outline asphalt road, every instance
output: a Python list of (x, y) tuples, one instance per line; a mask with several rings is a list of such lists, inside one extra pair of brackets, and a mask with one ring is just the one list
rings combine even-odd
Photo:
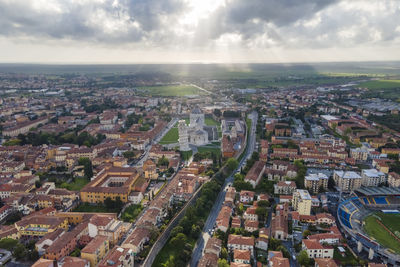
[[(225, 190), (228, 185), (233, 182), (233, 175), (230, 175), (225, 181), (223, 188), (219, 193), (212, 209), (206, 221), (201, 235), (196, 244), (196, 246), (193, 252), (190, 264), (191, 267), (196, 267), (199, 261), (203, 254), (203, 250), (207, 241), (210, 237), (210, 232), (214, 227), (217, 217), (224, 201), (226, 192)], [(252, 121), (251, 129), (250, 134), (249, 141), (248, 145), (246, 149), (245, 155), (239, 163), (238, 168), (232, 173), (234, 174), (242, 168), (245, 164), (247, 159), (251, 157), (252, 153), (254, 152), (256, 141), (256, 135), (255, 135), (258, 116), (257, 112), (253, 111), (249, 116)]]
[(132, 166), (139, 167), (143, 166), (143, 163), (147, 160), (149, 153), (150, 149), (152, 148), (152, 144), (158, 143), (162, 138), (176, 123), (179, 119), (177, 118), (173, 118), (158, 136), (146, 147), (144, 152), (142, 155), (141, 159), (136, 163)]

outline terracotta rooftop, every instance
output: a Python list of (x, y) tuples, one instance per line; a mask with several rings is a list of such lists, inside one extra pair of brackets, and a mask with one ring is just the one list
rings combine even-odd
[(97, 235), (94, 239), (87, 244), (81, 251), (81, 253), (93, 254), (97, 253), (95, 252), (109, 239), (105, 236), (99, 235)]

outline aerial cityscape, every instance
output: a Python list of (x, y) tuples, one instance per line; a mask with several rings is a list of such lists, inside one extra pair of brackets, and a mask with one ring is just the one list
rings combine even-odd
[(0, 0), (0, 143), (0, 266), (15, 267), (279, 267), (400, 266), (400, 19), (400, 3), (395, 0), (318, 1), (252, 0), (162, 0), (14, 1)]

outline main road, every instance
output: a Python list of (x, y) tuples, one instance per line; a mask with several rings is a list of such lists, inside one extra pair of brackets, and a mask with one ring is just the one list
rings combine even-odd
[(252, 120), (248, 143), (245, 152), (245, 154), (240, 161), (238, 166), (236, 170), (226, 179), (221, 191), (220, 191), (209, 215), (205, 223), (202, 233), (197, 242), (193, 252), (190, 264), (191, 267), (196, 267), (201, 257), (202, 257), (204, 248), (206, 243), (210, 237), (210, 232), (214, 227), (217, 217), (224, 201), (226, 192), (226, 188), (233, 182), (233, 175), (241, 169), (245, 164), (247, 159), (249, 159), (254, 151), (256, 142), (256, 126), (258, 118), (258, 113), (254, 111), (247, 116)]
[(132, 166), (136, 167), (140, 167), (144, 165), (142, 164), (147, 160), (148, 156), (153, 144), (154, 144), (158, 143), (167, 132), (178, 122), (179, 118), (175, 118), (177, 117), (171, 119), (171, 120), (166, 127), (162, 130), (160, 134), (159, 133), (151, 143), (147, 145), (139, 161), (132, 165)]

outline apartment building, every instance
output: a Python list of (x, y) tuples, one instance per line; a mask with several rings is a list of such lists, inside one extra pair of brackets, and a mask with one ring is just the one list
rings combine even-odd
[(310, 215), (311, 211), (312, 203), (312, 199), (308, 191), (302, 189), (298, 189), (294, 192), (293, 197), (293, 206), (294, 210), (298, 212), (301, 215)]
[(338, 171), (334, 171), (333, 178), (337, 186), (343, 191), (348, 192), (358, 188), (361, 187), (362, 183), (362, 178), (358, 173), (351, 171), (344, 171), (340, 170)]

